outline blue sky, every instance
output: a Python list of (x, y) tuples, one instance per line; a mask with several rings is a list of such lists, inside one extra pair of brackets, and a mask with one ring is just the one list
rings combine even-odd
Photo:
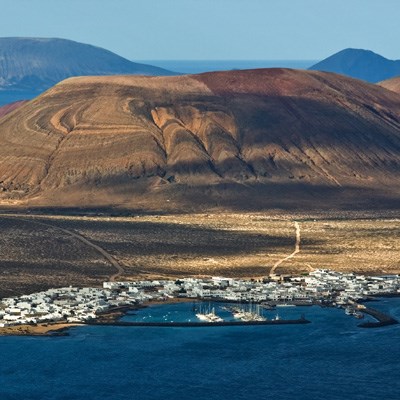
[(370, 49), (392, 59), (400, 59), (400, 22), (400, 0), (159, 0), (0, 0), (0, 37), (17, 36), (60, 37), (101, 46), (130, 59), (318, 59), (324, 58), (344, 48), (350, 47)]

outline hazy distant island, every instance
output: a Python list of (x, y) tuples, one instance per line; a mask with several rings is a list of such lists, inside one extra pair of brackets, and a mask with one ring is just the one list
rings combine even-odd
[(12, 37), (8, 38), (0, 38), (0, 105), (5, 104), (7, 98), (9, 102), (32, 98), (64, 79), (75, 76), (128, 74), (141, 75), (171, 75), (175, 73), (162, 68), (130, 61), (110, 51), (94, 46), (65, 39), (51, 38), (29, 38)]
[(350, 49), (345, 49), (319, 62), (309, 68), (310, 70), (314, 70), (332, 72), (375, 83), (395, 77), (400, 75), (400, 60), (390, 60), (369, 50), (348, 48)]

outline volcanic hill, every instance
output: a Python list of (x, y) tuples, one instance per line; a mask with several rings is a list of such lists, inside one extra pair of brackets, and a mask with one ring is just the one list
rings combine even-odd
[(216, 207), (236, 210), (282, 208), (324, 209), (337, 208), (399, 208), (400, 179), (400, 95), (381, 87), (331, 73), (282, 69), (266, 69), (209, 73), (198, 75), (171, 77), (146, 77), (124, 76), (70, 78), (58, 84), (40, 96), (0, 119), (0, 188), (3, 201), (18, 201), (21, 205), (98, 207), (103, 206), (117, 206), (145, 210), (196, 210)]
[(391, 90), (399, 94), (400, 94), (400, 76), (398, 77), (397, 77), (380, 82), (379, 85), (389, 90)]
[(171, 75), (171, 72), (154, 66), (132, 62), (109, 51), (98, 47), (64, 39), (36, 38), (0, 38), (0, 90), (30, 90), (38, 92), (45, 90), (62, 80), (74, 76), (130, 74), (141, 75)]
[(5, 105), (0, 107), (0, 118), (13, 111), (17, 109), (27, 102), (27, 100), (19, 100), (21, 101), (16, 101)]

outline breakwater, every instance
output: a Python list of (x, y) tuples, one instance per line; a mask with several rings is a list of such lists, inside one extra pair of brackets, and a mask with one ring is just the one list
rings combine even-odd
[(363, 309), (362, 308), (362, 312), (366, 314), (371, 315), (375, 320), (376, 318), (376, 322), (370, 321), (359, 324), (358, 326), (364, 328), (375, 328), (392, 325), (398, 324), (398, 321), (389, 315), (375, 309), (374, 309), (367, 307)]
[(112, 326), (127, 327), (210, 327), (233, 326), (253, 326), (276, 325), (308, 324), (312, 322), (304, 318), (298, 318), (300, 319), (288, 320), (284, 320), (280, 319), (278, 320), (256, 321), (234, 321), (212, 322), (193, 322), (189, 321), (181, 322), (167, 322), (159, 321), (145, 322), (141, 321), (135, 322), (114, 321), (110, 322), (94, 321), (86, 323), (89, 325)]

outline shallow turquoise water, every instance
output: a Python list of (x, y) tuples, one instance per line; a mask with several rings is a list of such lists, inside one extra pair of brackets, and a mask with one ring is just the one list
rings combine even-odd
[[(279, 309), (282, 318), (298, 317), (302, 311), (313, 323), (305, 325), (242, 327), (185, 328), (83, 327), (71, 329), (70, 336), (49, 338), (19, 337), (0, 337), (0, 400), (93, 399), (216, 399), (328, 399), (374, 399), (396, 400), (400, 398), (400, 376), (399, 355), (400, 325), (377, 329), (362, 329), (357, 327), (358, 321), (344, 314), (341, 310), (312, 307)], [(162, 318), (169, 313), (171, 320), (190, 316), (191, 304), (150, 307), (126, 318)], [(386, 299), (373, 305), (400, 318), (400, 299)]]

